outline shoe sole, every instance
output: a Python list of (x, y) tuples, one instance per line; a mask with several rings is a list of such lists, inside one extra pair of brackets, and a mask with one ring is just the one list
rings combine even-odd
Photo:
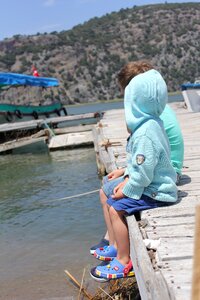
[(99, 276), (95, 276), (93, 273), (93, 270), (96, 268), (92, 269), (90, 272), (90, 276), (96, 281), (99, 282), (104, 283), (109, 281), (109, 279), (100, 277)]
[(102, 278), (108, 280), (114, 279), (127, 278), (135, 276), (135, 275), (134, 271), (130, 271), (127, 275), (124, 275), (124, 273), (113, 274), (109, 274), (103, 273), (97, 270), (96, 269), (96, 274), (94, 275), (99, 276), (96, 278)]
[(95, 258), (102, 261), (111, 261), (115, 258), (117, 257), (107, 257), (96, 254), (96, 253), (95, 251), (94, 256)]

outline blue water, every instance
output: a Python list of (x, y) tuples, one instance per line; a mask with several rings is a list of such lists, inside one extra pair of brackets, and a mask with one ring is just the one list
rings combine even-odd
[[(4, 156), (0, 156), (0, 236), (0, 300), (40, 300), (57, 298), (64, 299), (72, 299), (67, 297), (72, 296), (77, 297), (78, 291), (69, 281), (64, 272), (65, 268), (81, 282), (83, 270), (86, 267), (86, 283), (90, 282), (88, 271), (92, 265), (96, 265), (96, 261), (89, 253), (89, 248), (101, 238), (105, 229), (98, 193), (65, 200), (59, 200), (62, 198), (98, 189), (102, 183), (98, 177), (97, 172), (95, 153), (93, 148), (69, 150), (48, 153), (45, 148), (35, 152), (22, 153)], [(90, 105), (68, 107), (68, 113), (76, 114), (114, 109), (123, 107), (123, 102), (115, 102), (111, 103), (101, 103)], [(172, 101), (181, 101), (180, 98), (175, 97)], [(93, 280), (90, 286), (94, 286)]]
[[(67, 110), (69, 114), (74, 114), (87, 113), (99, 111), (99, 112), (108, 110), (113, 109), (120, 109), (124, 107), (123, 102), (124, 101), (118, 101), (116, 102), (105, 102), (90, 104), (85, 105), (67, 106)], [(181, 93), (180, 94), (176, 94), (172, 95), (169, 96), (168, 101), (170, 103), (174, 102), (178, 102), (183, 101), (183, 97)]]
[(1, 192), (0, 207), (0, 296), (1, 300), (14, 299), (26, 300), (40, 299), (44, 296), (48, 299), (55, 297), (77, 295), (77, 291), (65, 278), (64, 269), (68, 269), (72, 274), (80, 280), (84, 268), (91, 264), (96, 263), (89, 253), (89, 247), (101, 237), (105, 229), (97, 193), (82, 197), (64, 200), (58, 200), (61, 198), (94, 190), (100, 188), (100, 180), (97, 175), (94, 149), (89, 149), (58, 151), (53, 153), (0, 156), (0, 188)]

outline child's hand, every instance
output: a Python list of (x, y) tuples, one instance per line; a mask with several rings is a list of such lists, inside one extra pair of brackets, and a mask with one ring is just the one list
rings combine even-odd
[(114, 189), (113, 192), (112, 198), (117, 200), (125, 197), (125, 196), (122, 191), (123, 189), (123, 188), (128, 180), (128, 178), (125, 178), (125, 180), (117, 185)]
[(107, 175), (108, 179), (108, 180), (112, 180), (119, 177), (123, 175), (125, 171), (125, 169), (117, 169), (111, 172)]
[(122, 194), (122, 189), (119, 188), (114, 194), (115, 195), (110, 196), (115, 200), (118, 200), (125, 197), (123, 193)]

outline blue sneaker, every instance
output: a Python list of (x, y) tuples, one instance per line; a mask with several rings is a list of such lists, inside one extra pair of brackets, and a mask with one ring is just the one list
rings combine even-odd
[(96, 250), (96, 249), (101, 248), (105, 247), (103, 246), (108, 246), (109, 245), (109, 241), (103, 238), (102, 238), (99, 243), (95, 245), (90, 248), (90, 254), (92, 254), (93, 255)]
[(116, 259), (117, 253), (117, 249), (112, 245), (110, 246), (106, 246), (96, 249), (96, 251), (94, 253), (94, 257), (100, 260), (105, 261), (110, 261), (114, 259), (115, 257)]
[[(105, 282), (109, 281), (109, 279), (101, 277), (96, 274), (96, 267), (94, 267), (90, 270), (90, 274), (92, 278), (96, 281), (104, 283)], [(106, 262), (104, 261), (98, 266), (104, 266), (108, 264), (110, 262)]]
[(103, 282), (103, 279), (108, 279), (108, 280), (112, 279), (116, 279), (128, 277), (131, 277), (135, 275), (133, 269), (132, 262), (130, 261), (126, 266), (122, 265), (116, 258), (113, 260), (108, 264), (104, 265), (100, 265), (98, 266), (94, 269), (92, 269), (92, 276), (95, 280)]

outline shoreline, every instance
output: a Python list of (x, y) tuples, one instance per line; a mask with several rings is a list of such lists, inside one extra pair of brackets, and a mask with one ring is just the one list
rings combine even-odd
[[(119, 100), (119, 98), (111, 100), (98, 100), (94, 102), (87, 102), (81, 103), (71, 104), (63, 105), (67, 108), (75, 107), (91, 105), (104, 104), (110, 103), (113, 104), (111, 103), (123, 102), (123, 97), (121, 98)], [(180, 96), (178, 95), (182, 96), (182, 95), (181, 91), (177, 91), (173, 92), (169, 92), (168, 94), (169, 98), (171, 96)]]

